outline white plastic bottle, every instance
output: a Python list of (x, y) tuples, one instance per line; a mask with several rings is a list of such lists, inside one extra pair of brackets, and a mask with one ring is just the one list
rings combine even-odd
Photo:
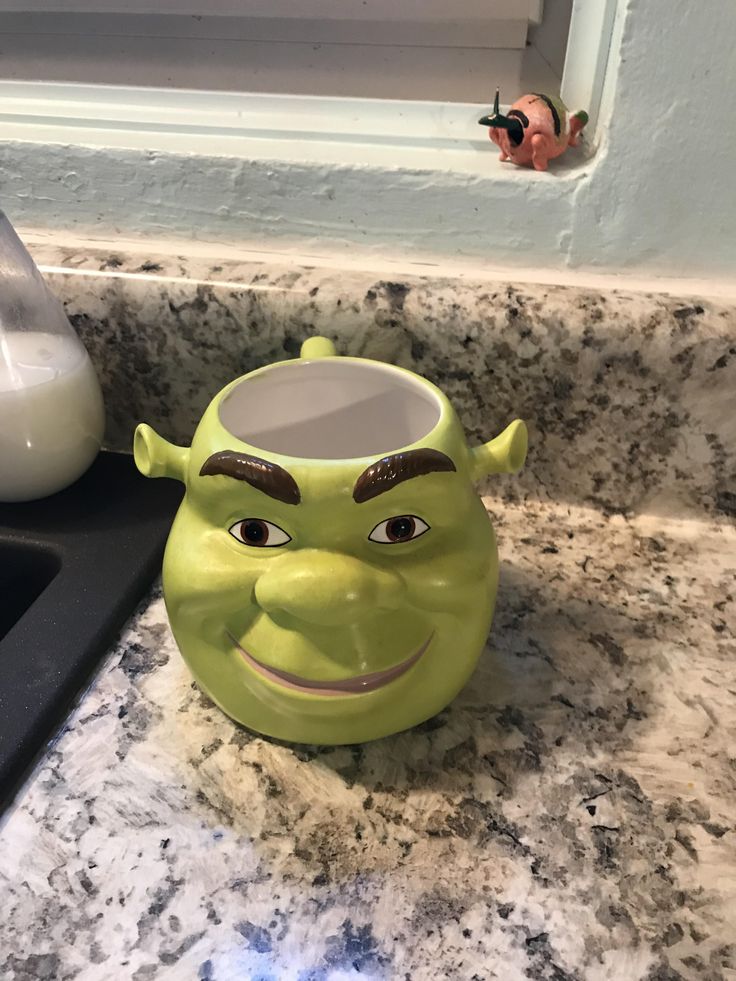
[(0, 502), (27, 501), (45, 497), (73, 483), (90, 465), (99, 451), (104, 431), (104, 409), (99, 384), (87, 352), (71, 326), (59, 302), (49, 291), (36, 267), (6, 217), (0, 211)]

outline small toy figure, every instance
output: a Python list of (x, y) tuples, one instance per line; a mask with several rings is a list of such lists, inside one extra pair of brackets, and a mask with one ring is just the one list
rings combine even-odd
[(497, 88), (492, 115), (486, 115), (479, 120), (480, 125), (488, 126), (490, 139), (500, 147), (500, 161), (510, 160), (520, 166), (532, 166), (539, 171), (547, 170), (548, 162), (564, 153), (568, 146), (578, 146), (579, 136), (588, 119), (588, 114), (581, 110), (571, 115), (560, 98), (534, 93), (523, 96), (514, 103), (507, 115), (501, 114), (499, 108), (499, 92)]

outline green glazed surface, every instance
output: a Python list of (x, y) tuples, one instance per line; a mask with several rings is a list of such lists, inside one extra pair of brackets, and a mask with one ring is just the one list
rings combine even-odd
[[(496, 595), (498, 568), (495, 534), (472, 482), (488, 473), (518, 470), (526, 454), (526, 429), (518, 419), (494, 441), (470, 451), (454, 409), (438, 389), (409, 371), (387, 369), (421, 384), (439, 407), (439, 421), (425, 437), (410, 445), (394, 447), (392, 455), (425, 448), (447, 457), (454, 469), (440, 469), (403, 479), (363, 499), (356, 490), (358, 480), (383, 454), (345, 459), (309, 459), (278, 454), (241, 442), (221, 423), (221, 404), (244, 379), (237, 379), (215, 397), (203, 415), (190, 449), (172, 446), (143, 424), (136, 429), (135, 460), (144, 475), (178, 477), (187, 488), (169, 537), (163, 567), (164, 594), (171, 626), (180, 651), (199, 685), (229, 715), (251, 729), (284, 740), (322, 744), (358, 743), (406, 729), (436, 714), (452, 700), (471, 675), (488, 635)], [(223, 451), (257, 458), (267, 468), (276, 465), (292, 478), (299, 501), (281, 499), (246, 481), (225, 473), (201, 473), (207, 460)], [(331, 343), (314, 337), (302, 349), (302, 360), (335, 356)], [(245, 376), (249, 381), (272, 370), (273, 366)], [(414, 536), (391, 541), (396, 529)], [(376, 364), (360, 359), (339, 359), (340, 363)], [(267, 544), (247, 540), (255, 535), (267, 536)]]

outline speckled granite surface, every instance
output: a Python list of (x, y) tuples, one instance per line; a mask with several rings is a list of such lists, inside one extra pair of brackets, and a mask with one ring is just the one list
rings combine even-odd
[[(100, 278), (55, 273), (51, 278), (99, 367), (107, 393), (111, 443), (121, 445), (139, 418), (186, 442), (205, 401), (236, 373), (296, 352), (301, 338), (317, 331), (334, 336), (345, 352), (369, 354), (419, 369), (444, 387), (474, 434), (487, 437), (517, 413), (529, 419), (533, 442), (529, 465), (517, 484), (496, 480), (489, 504), (499, 536), (502, 581), (491, 641), (472, 680), (450, 709), (419, 729), (360, 748), (289, 747), (253, 736), (224, 717), (193, 685), (171, 639), (159, 593), (143, 606), (0, 828), (0, 977), (11, 979), (170, 979), (340, 981), (347, 978), (584, 981), (730, 981), (736, 974), (736, 546), (734, 481), (735, 311), (706, 301), (438, 281), (379, 282), (365, 275), (176, 263), (86, 254), (61, 256), (66, 266), (106, 271)], [(37, 259), (58, 266), (61, 257), (38, 250)]]
[(321, 981), (347, 978), (619, 981), (732, 978), (736, 965), (734, 926), (736, 910), (736, 648), (734, 640), (735, 531), (729, 525), (614, 516), (545, 504), (499, 507), (493, 503), (502, 559), (501, 591), (492, 639), (470, 684), (448, 711), (417, 730), (358, 748), (289, 747), (255, 737), (226, 719), (194, 686), (173, 644), (159, 597), (138, 615), (0, 833), (0, 976), (18, 979), (198, 978)]
[(170, 439), (188, 442), (206, 404), (221, 387), (241, 373), (296, 354), (304, 337), (319, 332), (336, 339), (340, 353), (373, 357), (414, 369), (439, 385), (453, 401), (471, 437), (485, 441), (516, 415), (529, 421), (532, 452), (523, 476), (493, 485), (493, 493), (592, 504), (607, 511), (637, 509), (669, 513), (703, 507), (736, 515), (736, 307), (713, 302), (620, 292), (600, 293), (577, 289), (411, 278), (391, 282), (365, 273), (123, 255), (34, 250), (38, 261), (100, 276), (52, 274), (50, 281), (63, 300), (101, 375), (108, 405), (110, 446), (128, 450), (136, 423), (147, 420)]

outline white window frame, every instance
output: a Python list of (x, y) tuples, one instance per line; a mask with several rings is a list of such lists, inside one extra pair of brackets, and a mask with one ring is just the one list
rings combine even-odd
[[(80, 144), (123, 149), (139, 149), (210, 156), (240, 156), (248, 159), (415, 168), (481, 175), (510, 173), (496, 164), (496, 153), (477, 121), (488, 105), (270, 95), (55, 83), (0, 81), (0, 121), (3, 140)], [(586, 0), (576, 3), (561, 91), (571, 109), (585, 108), (591, 117), (587, 132), (590, 147), (598, 143), (597, 121), (616, 0)], [(194, 4), (194, 0), (169, 0), (179, 8)], [(98, 7), (104, 0), (90, 0), (88, 5)], [(47, 6), (52, 0), (34, 0)], [(116, 7), (120, 0), (105, 0)]]
[(466, 101), (500, 83), (504, 91), (517, 90), (522, 71), (528, 69), (537, 85), (556, 86), (559, 80), (536, 48), (526, 49), (530, 28), (543, 12), (540, 0), (399, 0), (220, 0), (49, 0), (0, 0), (0, 42), (6, 57), (0, 63), (9, 80), (33, 78), (82, 83), (264, 93), (295, 93), (350, 97)]
[[(569, 154), (546, 174), (502, 163), (478, 117), (488, 111), (488, 103), (466, 104), (316, 98), (5, 82), (0, 84), (0, 180), (4, 187), (3, 205), (15, 224), (25, 229), (57, 229), (108, 238), (111, 233), (226, 244), (257, 252), (298, 253), (319, 259), (344, 251), (412, 255), (415, 262), (439, 263), (437, 256), (489, 255), (500, 266), (520, 259), (533, 263), (552, 256), (563, 265), (573, 240), (569, 229), (584, 218), (575, 205), (601, 164), (601, 154), (592, 153), (606, 130), (597, 113), (607, 96), (606, 75), (610, 37), (596, 32), (616, 14), (614, 29), (622, 22), (627, 0), (575, 0), (571, 36), (562, 86), (572, 108), (586, 108), (592, 118), (586, 131), (587, 152)], [(589, 34), (583, 38), (574, 23), (586, 11)], [(580, 106), (574, 96), (586, 92), (599, 101)]]
[[(31, 25), (43, 31), (49, 21), (63, 32), (86, 26), (93, 33), (104, 31), (115, 33), (117, 18), (122, 17), (136, 25), (141, 33), (163, 33), (173, 28), (183, 36), (198, 36), (198, 21), (225, 22), (236, 36), (256, 40), (290, 41), (301, 40), (329, 43), (362, 43), (419, 46), (524, 47), (528, 25), (540, 23), (543, 11), (543, 0), (409, 0), (315, 0), (151, 0), (2, 0), (0, 11), (3, 15), (31, 16)], [(70, 21), (71, 28), (64, 29), (65, 18)]]

